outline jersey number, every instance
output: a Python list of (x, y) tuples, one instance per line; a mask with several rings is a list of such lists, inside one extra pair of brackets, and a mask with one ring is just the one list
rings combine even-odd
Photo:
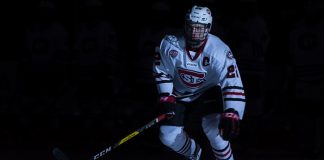
[(238, 77), (237, 71), (235, 66), (234, 65), (230, 65), (227, 69), (227, 74), (226, 78), (233, 78)]

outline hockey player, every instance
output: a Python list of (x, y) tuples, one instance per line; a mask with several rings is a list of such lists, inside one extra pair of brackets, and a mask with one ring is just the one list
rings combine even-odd
[[(189, 108), (197, 108), (203, 110), (210, 111), (201, 115), (201, 125), (205, 134), (209, 140), (214, 159), (223, 160), (234, 160), (233, 155), (229, 139), (236, 137), (239, 133), (239, 124), (243, 117), (245, 106), (245, 94), (236, 61), (229, 47), (220, 39), (216, 36), (209, 33), (212, 25), (212, 16), (209, 8), (200, 6), (193, 6), (186, 15), (185, 20), (185, 31), (183, 35), (166, 35), (162, 40), (158, 51), (154, 58), (153, 73), (159, 95), (159, 106), (162, 112), (174, 112), (175, 116), (171, 119), (160, 125), (160, 139), (162, 143), (176, 152), (191, 160), (199, 160), (202, 150), (198, 143), (186, 133), (184, 126), (184, 120), (186, 112)], [(204, 94), (209, 92), (215, 86), (219, 88), (222, 101), (221, 106), (216, 106), (212, 103), (208, 103), (204, 98)], [(221, 109), (217, 113), (217, 107)], [(209, 112), (214, 109), (215, 112)]]

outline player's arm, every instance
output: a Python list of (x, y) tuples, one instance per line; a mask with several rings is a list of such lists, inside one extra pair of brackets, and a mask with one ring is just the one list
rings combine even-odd
[(220, 85), (222, 89), (222, 93), (224, 102), (224, 111), (231, 109), (237, 111), (240, 119), (243, 119), (243, 115), (244, 113), (246, 100), (245, 99), (245, 94), (243, 86), (242, 81), (236, 61), (232, 54), (230, 50), (229, 49), (225, 51), (226, 54), (223, 66), (222, 65), (220, 80)]
[(174, 67), (171, 60), (166, 52), (166, 47), (168, 46), (168, 42), (164, 39), (163, 39), (159, 48), (159, 49), (156, 50), (154, 58), (153, 69), (153, 74), (159, 95), (171, 95), (173, 91), (173, 81)]
[(222, 90), (223, 99), (224, 105), (224, 111), (221, 116), (220, 126), (219, 124), (220, 133), (225, 140), (229, 140), (238, 136), (240, 131), (240, 120), (242, 120), (245, 108), (245, 104), (246, 102), (245, 98), (245, 94), (241, 78), (238, 67), (234, 58), (230, 50), (228, 49), (224, 51), (226, 55), (224, 58), (224, 64), (221, 70), (220, 83)]
[(172, 95), (173, 89), (173, 82), (174, 66), (172, 62), (167, 53), (167, 48), (169, 43), (164, 39), (163, 39), (159, 48), (156, 52), (154, 58), (153, 70), (153, 74), (157, 88), (158, 94), (159, 94), (158, 105), (159, 112), (164, 113), (176, 113), (175, 110), (180, 107), (176, 107), (176, 100), (174, 96)]

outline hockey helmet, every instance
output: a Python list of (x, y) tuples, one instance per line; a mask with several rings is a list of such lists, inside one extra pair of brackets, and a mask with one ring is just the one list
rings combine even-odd
[(189, 11), (186, 15), (185, 22), (185, 33), (187, 42), (194, 48), (199, 47), (203, 42), (210, 31), (212, 23), (212, 17), (210, 9), (206, 7), (198, 6), (194, 5)]

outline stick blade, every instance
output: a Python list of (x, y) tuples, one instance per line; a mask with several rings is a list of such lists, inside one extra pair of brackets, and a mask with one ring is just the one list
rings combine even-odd
[(56, 147), (52, 150), (52, 153), (56, 160), (70, 160), (63, 151)]

